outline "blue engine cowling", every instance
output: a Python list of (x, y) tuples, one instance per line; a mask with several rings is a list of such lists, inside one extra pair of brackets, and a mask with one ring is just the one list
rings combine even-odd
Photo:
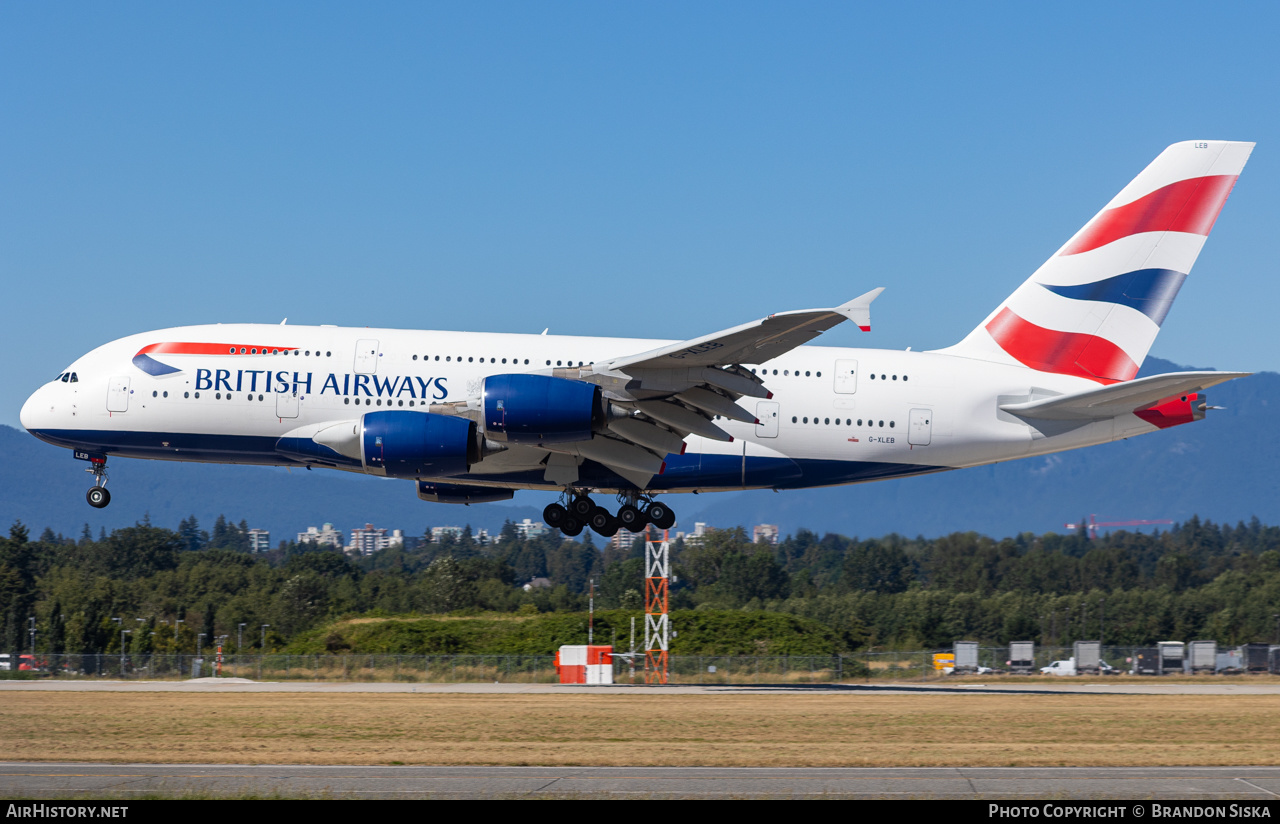
[(542, 375), (504, 374), (485, 378), (483, 390), (483, 417), (485, 433), (497, 440), (513, 443), (551, 443), (587, 440), (603, 425), (606, 416), (600, 387), (585, 382)]
[(363, 462), (366, 469), (383, 470), (388, 477), (409, 478), (452, 476), (465, 474), (471, 465), (479, 462), (481, 455), (476, 423), (468, 419), (422, 412), (400, 411), (382, 411), (363, 414), (361, 421), (361, 430)]

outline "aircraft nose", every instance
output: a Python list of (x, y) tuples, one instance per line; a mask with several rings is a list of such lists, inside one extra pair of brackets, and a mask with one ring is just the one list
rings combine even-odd
[(28, 398), (22, 407), (20, 413), (20, 422), (26, 430), (33, 431), (41, 428), (49, 418), (53, 411), (48, 400), (46, 388), (42, 386)]

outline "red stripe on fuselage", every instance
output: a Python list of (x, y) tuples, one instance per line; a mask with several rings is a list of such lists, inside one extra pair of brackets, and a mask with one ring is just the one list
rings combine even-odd
[(1208, 236), (1236, 181), (1237, 175), (1199, 177), (1175, 182), (1152, 192), (1128, 204), (1104, 211), (1059, 253), (1064, 256), (1090, 251), (1122, 238), (1141, 233), (1173, 231)]
[(157, 353), (168, 354), (220, 355), (243, 354), (252, 354), (253, 350), (257, 350), (256, 354), (269, 354), (272, 350), (280, 352), (294, 351), (298, 347), (267, 346), (244, 344), (180, 342), (164, 342), (149, 345), (141, 349), (137, 354), (152, 354)]
[(1130, 380), (1137, 374), (1138, 366), (1124, 351), (1111, 342), (1093, 335), (1055, 331), (1038, 326), (1020, 317), (1006, 307), (985, 327), (993, 338), (1007, 353), (1026, 366), (1041, 371), (1082, 377), (1108, 384)]

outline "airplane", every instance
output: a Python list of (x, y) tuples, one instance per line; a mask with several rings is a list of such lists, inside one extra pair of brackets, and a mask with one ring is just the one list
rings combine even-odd
[[(262, 324), (201, 325), (145, 332), (105, 344), (84, 355), (31, 395), (21, 410), (21, 424), (38, 439), (72, 450), (94, 477), (88, 504), (107, 507), (107, 457), (334, 469), (413, 481), (423, 501), (467, 504), (511, 499), (517, 489), (560, 492), (542, 514), (547, 525), (573, 537), (587, 527), (604, 536), (673, 526), (677, 516), (659, 494), (756, 489), (792, 490), (920, 475), (1087, 447), (1202, 420), (1210, 408), (1204, 390), (1249, 373), (1198, 370), (1134, 379), (1255, 144), (1189, 140), (1167, 148), (959, 343), (933, 352), (823, 347), (806, 344), (847, 319), (869, 332), (871, 304), (882, 287), (833, 308), (780, 312), (736, 327), (684, 341)], [(592, 495), (616, 497), (617, 511), (598, 504)]]

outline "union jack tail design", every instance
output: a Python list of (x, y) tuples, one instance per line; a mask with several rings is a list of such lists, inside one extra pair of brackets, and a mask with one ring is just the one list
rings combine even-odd
[(940, 351), (965, 357), (1021, 365), (1043, 372), (1078, 376), (1106, 384), (1133, 380), (1252, 150), (1254, 143), (1215, 141), (1189, 141), (1171, 145), (1113, 199), (959, 344)]

